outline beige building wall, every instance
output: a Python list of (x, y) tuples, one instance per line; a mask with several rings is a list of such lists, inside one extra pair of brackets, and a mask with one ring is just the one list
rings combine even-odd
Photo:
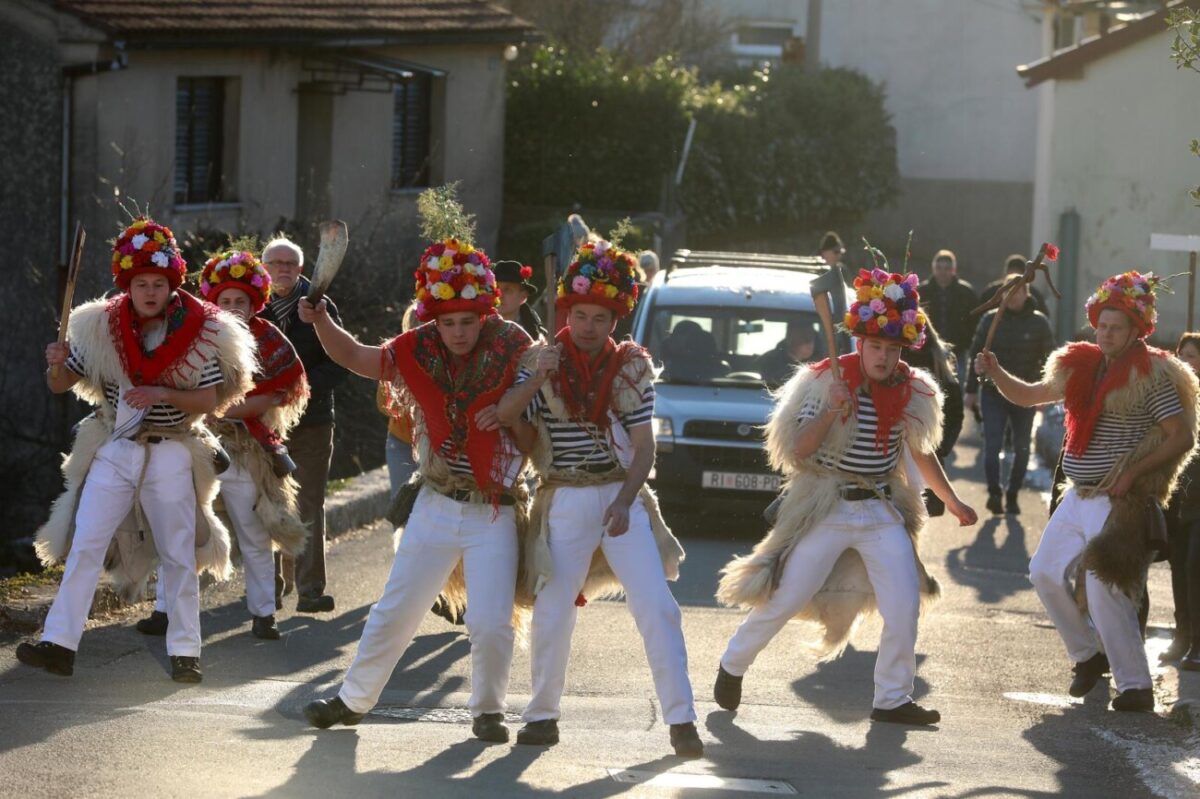
[[(1079, 212), (1081, 229), (1078, 260), (1078, 307), (1071, 310), (1078, 325), (1085, 324), (1082, 303), (1104, 277), (1133, 268), (1167, 275), (1187, 270), (1187, 254), (1150, 251), (1150, 233), (1200, 234), (1200, 212), (1187, 193), (1200, 181), (1200, 160), (1189, 151), (1190, 139), (1200, 136), (1200, 77), (1186, 70), (1177, 70), (1169, 57), (1171, 36), (1165, 31), (1087, 65), (1080, 79), (1060, 79), (1054, 82), (1054, 128), (1051, 157), (1047, 229), (1057, 231), (1059, 215), (1072, 208)], [(1174, 281), (1175, 294), (1160, 295), (1159, 338), (1175, 339), (1186, 325), (1186, 279)]]

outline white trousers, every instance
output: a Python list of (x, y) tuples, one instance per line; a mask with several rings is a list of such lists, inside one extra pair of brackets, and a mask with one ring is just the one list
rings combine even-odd
[[(253, 616), (272, 616), (276, 609), (274, 595), (274, 566), (272, 544), (269, 533), (254, 510), (258, 496), (257, 489), (248, 471), (235, 462), (218, 476), (223, 504), (234, 529), (241, 555), (246, 588), (247, 608)], [(166, 592), (160, 590), (156, 593), (155, 610), (163, 612), (167, 610)]]
[(532, 697), (522, 717), (525, 722), (559, 718), (572, 637), (578, 611), (575, 601), (584, 583), (594, 553), (599, 547), (625, 590), (628, 605), (640, 633), (666, 724), (694, 722), (696, 715), (687, 666), (687, 654), (681, 626), (681, 612), (667, 584), (647, 513), (640, 497), (630, 507), (628, 532), (614, 538), (603, 533), (603, 515), (621, 488), (620, 482), (598, 486), (557, 488), (549, 510), (549, 544), (553, 573), (536, 598), (532, 622)]
[(879, 500), (849, 501), (841, 500), (832, 513), (798, 542), (786, 561), (779, 585), (767, 603), (753, 610), (735, 632), (720, 662), (724, 670), (735, 676), (744, 675), (759, 654), (790, 619), (804, 607), (822, 586), (839, 558), (847, 549), (855, 549), (862, 558), (875, 594), (883, 625), (874, 672), (874, 708), (892, 709), (910, 702), (917, 668), (915, 652), (920, 604), (918, 576), (912, 544), (897, 511), (890, 503)]
[(151, 526), (159, 559), (159, 589), (166, 597), (169, 622), (166, 644), (170, 656), (200, 656), (199, 590), (195, 558), (195, 526), (196, 506), (190, 453), (182, 443), (168, 440), (146, 446), (121, 438), (101, 445), (90, 468), (79, 500), (75, 531), (60, 587), (46, 620), (42, 639), (73, 650), (77, 649), (103, 568), (104, 556), (115, 532), (132, 507), (145, 453), (149, 452), (149, 460), (141, 490), (141, 504), (147, 523)]
[(467, 592), (466, 625), (470, 641), (472, 665), (472, 691), (468, 705), (473, 716), (504, 711), (515, 634), (511, 623), (518, 558), (514, 508), (502, 505), (495, 517), (491, 504), (462, 503), (439, 494), (427, 486), (421, 490), (404, 532), (382, 597), (371, 608), (355, 658), (338, 694), (348, 709), (363, 714), (376, 704), (404, 651), (459, 560), (463, 561)]
[(1054, 513), (1031, 560), (1029, 577), (1041, 601), (1065, 644), (1069, 657), (1076, 662), (1085, 661), (1102, 651), (1106, 652), (1118, 691), (1152, 687), (1152, 681), (1138, 623), (1136, 604), (1120, 591), (1102, 582), (1090, 571), (1084, 576), (1089, 614), (1082, 613), (1075, 600), (1070, 579), (1089, 541), (1100, 533), (1111, 510), (1111, 502), (1107, 496), (1082, 499), (1074, 489), (1068, 489)]

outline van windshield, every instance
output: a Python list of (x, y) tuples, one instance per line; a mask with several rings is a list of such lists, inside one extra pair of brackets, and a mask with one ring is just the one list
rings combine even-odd
[(730, 384), (779, 386), (789, 378), (796, 365), (820, 360), (827, 356), (816, 313), (786, 309), (738, 308), (711, 306), (656, 306), (648, 323), (646, 345), (662, 372), (663, 382), (701, 385)]

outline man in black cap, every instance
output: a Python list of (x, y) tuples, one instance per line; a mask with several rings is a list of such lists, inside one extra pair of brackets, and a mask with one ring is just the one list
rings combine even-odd
[(535, 341), (545, 333), (541, 320), (530, 305), (541, 294), (541, 288), (529, 280), (533, 273), (532, 267), (512, 260), (501, 260), (492, 263), (492, 267), (500, 293), (500, 305), (498, 310), (501, 318), (518, 323)]
[(820, 243), (818, 253), (830, 267), (834, 266), (840, 262), (845, 252), (845, 247), (839, 235), (833, 231), (828, 231), (823, 236)]
[[(827, 231), (822, 237), (817, 251), (830, 269), (842, 262), (845, 251), (844, 243), (837, 232)], [(832, 311), (834, 320), (841, 320), (846, 311), (846, 302), (844, 296), (836, 292), (831, 295)], [(842, 263), (842, 278), (848, 288), (853, 288), (853, 280), (856, 274)], [(848, 336), (839, 330), (837, 337), (838, 346), (841, 353), (848, 351), (850, 341)]]

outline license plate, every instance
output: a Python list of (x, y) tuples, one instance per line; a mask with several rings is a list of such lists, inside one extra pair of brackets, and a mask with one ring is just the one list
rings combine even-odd
[(767, 492), (777, 492), (780, 487), (782, 477), (774, 474), (705, 471), (702, 474), (702, 485), (706, 488), (711, 488)]

